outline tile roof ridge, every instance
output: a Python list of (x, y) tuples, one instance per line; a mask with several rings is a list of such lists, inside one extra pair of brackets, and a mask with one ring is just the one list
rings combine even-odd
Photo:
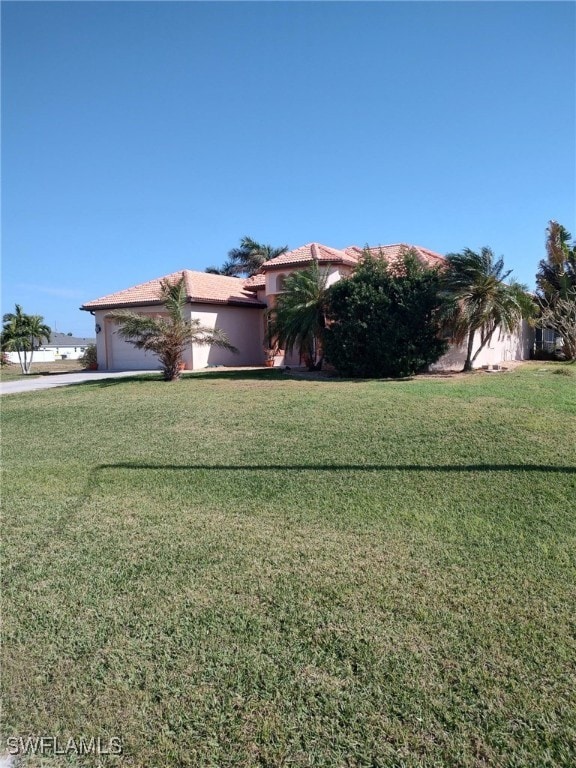
[(182, 276), (184, 281), (184, 285), (186, 297), (186, 300), (189, 301), (193, 295), (192, 271), (188, 269), (184, 269), (182, 272)]

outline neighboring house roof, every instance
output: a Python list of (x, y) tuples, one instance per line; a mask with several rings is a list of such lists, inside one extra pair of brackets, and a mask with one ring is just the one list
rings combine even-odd
[(70, 336), (66, 334), (58, 332), (52, 332), (49, 341), (42, 344), (40, 348), (73, 346), (71, 347), (85, 346), (96, 343), (96, 339), (92, 338), (78, 337)]
[(193, 303), (225, 304), (234, 305), (251, 305), (257, 307), (266, 306), (255, 298), (253, 294), (244, 289), (243, 281), (239, 278), (217, 275), (189, 270), (181, 270), (83, 304), (81, 309), (86, 310), (107, 309), (148, 305), (161, 305), (162, 301), (159, 297), (161, 281), (175, 282), (184, 277), (187, 301)]

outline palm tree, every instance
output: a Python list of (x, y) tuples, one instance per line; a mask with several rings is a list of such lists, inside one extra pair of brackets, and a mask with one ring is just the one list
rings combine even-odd
[(546, 243), (547, 259), (540, 261), (536, 276), (538, 301), (540, 313), (536, 323), (537, 327), (552, 330), (562, 341), (563, 352), (567, 359), (576, 359), (576, 242), (572, 241), (572, 235), (558, 222), (551, 220), (548, 225)]
[(274, 247), (270, 245), (258, 243), (249, 236), (244, 236), (240, 242), (240, 247), (231, 249), (228, 254), (228, 259), (225, 263), (222, 268), (212, 267), (208, 267), (205, 271), (214, 274), (221, 274), (230, 276), (245, 277), (249, 277), (257, 273), (264, 262), (283, 254), (288, 250), (288, 246), (278, 247)]
[(306, 359), (309, 370), (320, 370), (323, 362), (323, 339), (326, 322), (325, 316), (327, 285), (327, 272), (321, 269), (315, 259), (310, 267), (295, 272), (286, 277), (282, 293), (278, 295), (276, 305), (270, 312), (272, 335), (276, 336), (279, 347), (291, 352), (296, 346), (302, 358)]
[(184, 352), (192, 344), (220, 346), (236, 353), (236, 348), (229, 342), (224, 332), (217, 328), (209, 328), (201, 325), (198, 319), (187, 320), (183, 316), (183, 308), (187, 300), (183, 277), (174, 284), (165, 280), (161, 281), (159, 294), (169, 317), (158, 317), (148, 316), (125, 310), (114, 311), (108, 315), (118, 323), (118, 332), (127, 341), (137, 348), (152, 352), (157, 355), (163, 367), (163, 373), (165, 381), (174, 381), (180, 378)]
[[(481, 350), (488, 344), (497, 328), (508, 333), (514, 331), (524, 317), (530, 317), (534, 312), (534, 302), (528, 294), (526, 287), (515, 281), (505, 282), (512, 270), (504, 271), (504, 262), (502, 257), (495, 259), (493, 252), (485, 246), (478, 254), (467, 248), (461, 253), (447, 255), (447, 269), (443, 279), (448, 304), (445, 313), (445, 321), (457, 344), (466, 341), (467, 349), (463, 372), (470, 371)], [(474, 344), (477, 331), (480, 335), (480, 344), (474, 353)]]
[(17, 351), (22, 373), (26, 375), (30, 373), (34, 351), (44, 340), (49, 341), (51, 334), (51, 328), (45, 324), (42, 316), (36, 315), (28, 315), (24, 313), (21, 305), (15, 304), (15, 313), (6, 313), (3, 317), (4, 326), (2, 332), (2, 349), (8, 351)]
[(229, 260), (224, 263), (222, 267), (210, 266), (205, 269), (205, 272), (211, 274), (227, 276), (237, 276), (237, 266)]
[(552, 219), (548, 224), (546, 243), (547, 259), (540, 261), (536, 279), (541, 299), (545, 299), (547, 303), (552, 302), (558, 297), (566, 298), (567, 294), (576, 291), (576, 243), (570, 243), (572, 236), (562, 225)]

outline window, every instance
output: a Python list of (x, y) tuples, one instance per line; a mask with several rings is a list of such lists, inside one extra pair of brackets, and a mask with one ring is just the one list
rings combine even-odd
[(276, 292), (278, 293), (283, 291), (284, 289), (284, 285), (286, 277), (286, 275), (278, 275), (276, 279)]

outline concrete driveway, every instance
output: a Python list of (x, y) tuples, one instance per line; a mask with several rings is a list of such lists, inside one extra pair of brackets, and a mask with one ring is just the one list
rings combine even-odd
[(0, 382), (0, 395), (18, 393), (45, 389), (112, 378), (128, 377), (145, 373), (159, 373), (158, 369), (148, 371), (133, 371), (103, 372), (91, 371), (76, 373), (59, 374), (44, 376), (32, 376), (28, 378)]

